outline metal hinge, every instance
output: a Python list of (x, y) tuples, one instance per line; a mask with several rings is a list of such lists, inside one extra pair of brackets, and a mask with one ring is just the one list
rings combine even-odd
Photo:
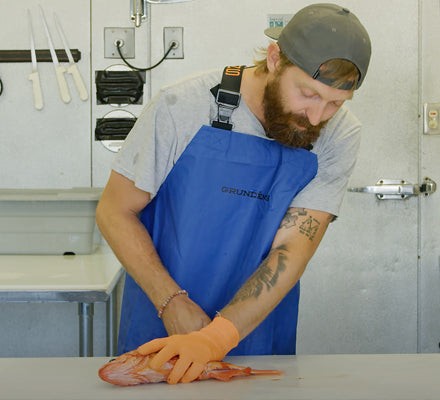
[(428, 177), (426, 177), (421, 185), (409, 183), (403, 180), (397, 180), (383, 179), (379, 180), (375, 186), (357, 187), (346, 189), (350, 192), (373, 194), (380, 200), (402, 200), (412, 196), (416, 196), (422, 194), (428, 196), (436, 191), (436, 183)]

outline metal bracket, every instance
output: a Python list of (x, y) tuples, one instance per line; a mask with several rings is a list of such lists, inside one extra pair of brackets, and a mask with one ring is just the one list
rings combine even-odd
[(189, 1), (193, 0), (130, 0), (130, 14), (131, 20), (135, 22), (135, 26), (139, 28), (143, 20), (147, 20), (147, 3), (154, 4), (158, 4), (177, 3)]
[(146, 20), (147, 16), (147, 5), (146, 0), (130, 0), (130, 12), (131, 20), (135, 22), (135, 27), (140, 27), (142, 21)]
[(422, 194), (426, 197), (432, 194), (436, 191), (436, 183), (428, 177), (426, 177), (421, 185), (415, 184), (411, 184), (404, 180), (397, 180), (383, 179), (379, 180), (375, 186), (358, 187), (348, 188), (347, 191), (360, 193), (375, 194), (379, 200), (403, 200), (412, 196), (416, 196)]

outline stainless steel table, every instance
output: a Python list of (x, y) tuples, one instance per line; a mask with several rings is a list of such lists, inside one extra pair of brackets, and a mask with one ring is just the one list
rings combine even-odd
[(415, 354), (413, 355), (338, 355), (231, 357), (226, 360), (234, 363), (261, 369), (283, 369), (286, 373), (281, 377), (265, 376), (236, 378), (227, 383), (212, 380), (171, 386), (165, 383), (141, 385), (133, 387), (117, 387), (100, 380), (96, 373), (101, 365), (107, 362), (108, 358), (16, 358), (0, 358), (0, 399), (58, 399), (68, 400), (81, 399), (99, 400), (127, 399), (183, 400), (187, 399), (258, 400), (278, 399), (313, 400), (379, 400), (398, 399), (431, 400), (440, 398), (440, 354)]
[(79, 356), (93, 356), (93, 320), (94, 302), (106, 302), (107, 341), (106, 354), (110, 356), (116, 353), (117, 322), (116, 309), (116, 286), (124, 270), (108, 246), (101, 246), (93, 254), (83, 255), (0, 255), (0, 302), (78, 302), (79, 326)]

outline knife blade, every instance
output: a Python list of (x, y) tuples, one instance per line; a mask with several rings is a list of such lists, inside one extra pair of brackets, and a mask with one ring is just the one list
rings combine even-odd
[(81, 75), (72, 55), (62, 28), (62, 27), (56, 14), (54, 12), (54, 18), (56, 27), (64, 45), (65, 51), (69, 60), (69, 67), (67, 68), (67, 72), (72, 75), (73, 80), (75, 85), (77, 89), (81, 100), (85, 102), (88, 98), (88, 93)]
[(37, 110), (41, 110), (44, 106), (43, 101), (41, 85), (39, 77), (39, 73), (37, 67), (37, 63), (33, 32), (32, 20), (29, 8), (27, 11), (30, 37), (31, 52), (32, 68), (32, 72), (28, 75), (28, 79), (32, 82), (33, 96), (34, 106)]
[(45, 17), (44, 12), (40, 5), (40, 11), (41, 15), (49, 46), (51, 56), (54, 66), (56, 77), (61, 98), (65, 103), (70, 103), (71, 99), (64, 73), (66, 72), (66, 68), (60, 65), (54, 48), (51, 36)]

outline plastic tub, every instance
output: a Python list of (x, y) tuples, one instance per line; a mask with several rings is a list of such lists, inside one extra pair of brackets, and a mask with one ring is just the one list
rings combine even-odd
[(95, 223), (95, 212), (97, 204), (102, 192), (102, 188), (75, 188), (71, 189), (0, 189), (0, 254), (92, 254), (100, 242), (100, 236)]

